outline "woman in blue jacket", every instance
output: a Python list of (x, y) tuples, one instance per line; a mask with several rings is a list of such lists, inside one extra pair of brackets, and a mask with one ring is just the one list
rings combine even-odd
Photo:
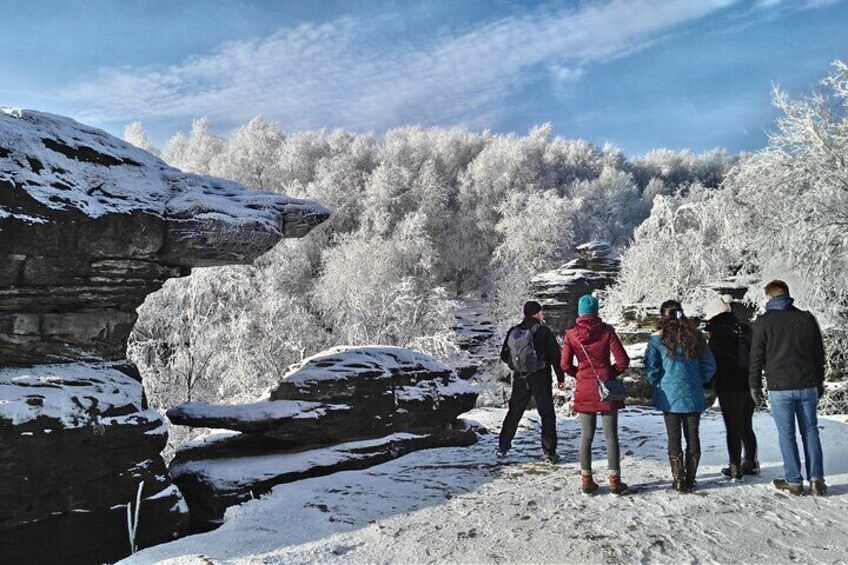
[[(660, 309), (661, 317), (658, 332), (650, 336), (645, 358), (645, 377), (653, 387), (653, 406), (663, 412), (668, 435), (668, 452), (673, 478), (673, 489), (678, 492), (692, 492), (695, 488), (695, 478), (700, 457), (699, 423), (701, 414), (707, 407), (703, 387), (713, 378), (716, 368), (716, 363), (703, 335), (698, 331), (694, 322), (685, 317), (681, 305), (676, 301), (671, 300), (663, 303)], [(686, 441), (686, 451), (685, 462), (681, 445), (681, 429)]]

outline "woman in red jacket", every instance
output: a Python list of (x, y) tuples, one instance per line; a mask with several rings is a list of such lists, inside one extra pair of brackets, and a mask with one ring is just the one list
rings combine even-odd
[[(620, 456), (618, 436), (618, 410), (624, 407), (624, 401), (602, 401), (598, 389), (598, 380), (604, 381), (614, 379), (628, 368), (630, 360), (613, 327), (603, 322), (598, 315), (598, 300), (590, 295), (584, 295), (578, 301), (578, 317), (575, 325), (565, 333), (563, 340), (561, 367), (563, 371), (576, 379), (576, 389), (574, 395), (574, 411), (579, 414), (581, 429), (580, 464), (583, 494), (594, 494), (599, 488), (592, 478), (591, 450), (597, 423), (596, 415), (600, 412), (606, 442), (609, 474), (610, 494), (619, 495), (627, 490), (627, 485), (620, 480)], [(610, 361), (611, 352), (615, 359), (614, 366)]]

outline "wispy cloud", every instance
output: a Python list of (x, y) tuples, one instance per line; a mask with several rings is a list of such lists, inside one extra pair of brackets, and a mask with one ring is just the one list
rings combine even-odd
[(547, 68), (558, 81), (579, 80), (586, 65), (619, 57), (681, 26), (733, 4), (735, 0), (614, 0), (588, 3), (569, 9), (545, 8), (438, 35), (425, 41), (387, 42), (379, 39), (396, 32), (402, 22), (391, 18), (371, 23), (347, 17), (322, 25), (306, 24), (283, 29), (263, 39), (228, 43), (211, 52), (160, 68), (109, 68), (69, 87), (64, 96), (75, 106), (79, 118), (99, 123), (151, 119), (185, 119), (206, 114), (225, 126), (243, 122), (258, 114), (280, 121), (286, 129), (345, 127), (357, 130), (379, 130), (405, 123), (480, 126), (479, 119), (492, 120), (502, 111), (503, 102), (535, 71)]
[(823, 8), (843, 2), (845, 0), (757, 0), (753, 5), (753, 10), (768, 10), (778, 8), (794, 10), (805, 10)]
[(756, 9), (769, 9), (774, 8), (780, 6), (786, 2), (786, 0), (757, 0), (753, 7)]

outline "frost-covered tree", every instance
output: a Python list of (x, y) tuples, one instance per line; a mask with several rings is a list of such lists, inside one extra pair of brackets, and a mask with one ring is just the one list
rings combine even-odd
[(212, 174), (217, 171), (218, 160), (224, 148), (224, 142), (222, 138), (213, 133), (211, 121), (204, 117), (193, 121), (190, 134), (187, 139), (180, 133), (176, 134), (169, 142), (164, 152), (163, 156), (169, 164), (185, 171), (201, 174)]
[(434, 286), (432, 278), (432, 249), (423, 233), (423, 218), (415, 217), (406, 221), (392, 238), (385, 239), (367, 235), (363, 232), (344, 237), (339, 244), (325, 252), (323, 271), (315, 289), (315, 299), (323, 319), (328, 321), (336, 338), (341, 343), (353, 345), (380, 344), (414, 347), (429, 352), (443, 355), (453, 348), (451, 332), (453, 305), (443, 288)]
[(676, 299), (686, 303), (699, 304), (712, 295), (703, 285), (710, 282), (719, 281), (731, 274), (732, 266), (738, 263), (738, 259), (722, 242), (724, 219), (721, 212), (723, 205), (720, 193), (695, 185), (682, 194), (656, 197), (650, 215), (635, 231), (633, 243), (622, 255), (619, 281), (608, 294), (607, 309), (614, 313), (629, 307), (657, 307), (667, 299)]
[(632, 174), (639, 187), (644, 190), (653, 179), (661, 179), (666, 186), (674, 188), (698, 183), (709, 188), (715, 188), (719, 186), (726, 173), (735, 162), (735, 158), (728, 155), (725, 149), (715, 149), (696, 155), (687, 150), (679, 151), (664, 149), (656, 149), (641, 157), (634, 158), (626, 166)]
[(244, 126), (238, 129), (226, 143), (215, 167), (215, 174), (237, 181), (252, 189), (277, 191), (281, 190), (282, 175), (280, 169), (280, 153), (285, 137), (276, 123), (265, 122), (261, 117), (257, 117)]
[(208, 119), (195, 120), (190, 135), (175, 134), (162, 153), (166, 162), (189, 171), (234, 179), (253, 189), (271, 190), (318, 200), (331, 209), (332, 217), (302, 240), (282, 242), (252, 266), (200, 269), (186, 279), (170, 282), (142, 306), (130, 353), (142, 369), (152, 403), (165, 408), (190, 399), (213, 402), (248, 401), (263, 393), (292, 364), (331, 345), (383, 343), (416, 347), (446, 359), (453, 355), (453, 299), (469, 293), (485, 296), (500, 323), (512, 319), (527, 296), (531, 276), (573, 258), (573, 246), (598, 236), (623, 246), (648, 210), (653, 196), (676, 194), (678, 179), (702, 178), (704, 157), (656, 156), (650, 162), (674, 162), (663, 177), (661, 167), (641, 165), (610, 145), (602, 148), (583, 140), (569, 140), (553, 136), (549, 124), (521, 136), (414, 127), (392, 129), (381, 137), (324, 130), (284, 134), (278, 125), (256, 118), (225, 139), (214, 134)]
[(569, 190), (577, 217), (574, 222), (575, 237), (577, 243), (599, 239), (608, 241), (616, 247), (622, 246), (628, 242), (635, 228), (647, 215), (647, 210), (642, 200), (637, 187), (629, 173), (606, 165), (596, 179), (576, 182)]
[[(656, 198), (651, 217), (637, 230), (634, 244), (624, 256), (621, 280), (610, 295), (621, 303), (656, 303), (664, 297), (699, 299), (703, 284), (729, 275), (746, 274), (750, 280), (763, 282), (776, 277), (788, 281), (798, 306), (814, 311), (823, 328), (829, 355), (829, 383), (824, 405), (826, 410), (844, 410), (848, 403), (848, 384), (846, 380), (848, 333), (848, 190), (848, 67), (839, 61), (815, 94), (796, 100), (777, 90), (773, 101), (782, 114), (765, 150), (743, 157), (728, 173), (720, 191), (693, 190), (689, 197)], [(756, 304), (762, 304), (761, 284), (753, 284), (747, 297)]]
[(131, 144), (152, 154), (158, 157), (162, 154), (157, 147), (151, 142), (149, 140), (141, 122), (137, 121), (126, 126), (124, 133), (124, 139)]

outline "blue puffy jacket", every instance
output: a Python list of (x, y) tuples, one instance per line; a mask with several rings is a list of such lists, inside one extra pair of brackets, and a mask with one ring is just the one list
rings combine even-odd
[(713, 355), (709, 348), (705, 346), (704, 351), (698, 359), (690, 360), (683, 358), (682, 355), (672, 358), (667, 347), (661, 343), (661, 335), (654, 334), (650, 337), (645, 357), (645, 379), (652, 385), (654, 407), (664, 412), (681, 413), (703, 412), (707, 407), (703, 386), (713, 378), (716, 370), (716, 363)]

